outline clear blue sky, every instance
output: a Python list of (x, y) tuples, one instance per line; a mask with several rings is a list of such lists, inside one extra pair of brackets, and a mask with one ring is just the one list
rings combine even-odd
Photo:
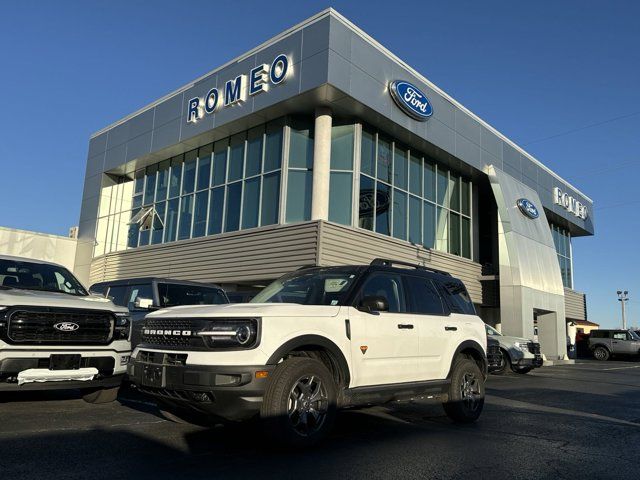
[[(190, 81), (330, 5), (342, 13), (486, 121), (507, 135), (596, 201), (596, 236), (573, 240), (576, 289), (588, 293), (589, 319), (613, 327), (621, 318), (615, 290), (622, 287), (631, 291), (630, 317), (634, 323), (640, 322), (639, 238), (640, 122), (640, 3), (632, 1), (444, 2), (351, 1), (335, 3), (278, 1), (261, 2), (165, 1), (42, 2), (3, 1), (0, 19), (0, 225), (63, 234), (78, 221), (86, 154), (90, 134)], [(593, 128), (583, 127), (623, 116), (628, 116)]]

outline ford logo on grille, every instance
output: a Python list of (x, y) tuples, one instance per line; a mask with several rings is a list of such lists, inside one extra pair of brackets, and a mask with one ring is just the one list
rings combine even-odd
[(75, 323), (71, 322), (62, 322), (54, 324), (54, 328), (59, 331), (64, 332), (71, 332), (75, 331), (79, 329), (79, 325)]
[(526, 216), (532, 219), (535, 219), (539, 217), (539, 212), (536, 206), (532, 202), (524, 198), (522, 198), (517, 201), (517, 205), (521, 212)]
[(409, 116), (420, 121), (426, 121), (433, 113), (433, 109), (431, 104), (424, 93), (415, 86), (409, 82), (396, 80), (390, 83), (389, 88), (391, 96), (397, 105)]

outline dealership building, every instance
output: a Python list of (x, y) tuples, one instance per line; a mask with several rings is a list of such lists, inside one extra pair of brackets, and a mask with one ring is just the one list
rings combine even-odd
[(379, 257), (408, 261), (450, 272), (464, 281), (481, 317), (507, 334), (532, 337), (535, 329), (547, 358), (562, 358), (566, 352), (566, 321), (586, 319), (585, 295), (573, 289), (572, 238), (594, 234), (593, 204), (591, 200), (334, 10), (328, 8), (252, 50), (94, 134), (90, 139), (78, 238), (76, 272), (86, 283), (140, 276), (158, 276), (218, 283), (230, 290), (253, 290), (300, 266), (362, 264)]

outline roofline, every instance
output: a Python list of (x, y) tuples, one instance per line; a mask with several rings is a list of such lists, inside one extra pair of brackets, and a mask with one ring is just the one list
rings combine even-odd
[(210, 75), (225, 68), (230, 65), (243, 60), (258, 51), (269, 46), (299, 30), (324, 18), (332, 15), (386, 56), (406, 69), (458, 108), (537, 165), (551, 175), (571, 188), (577, 193), (593, 204), (592, 199), (530, 154), (491, 125), (479, 117), (393, 53), (359, 27), (331, 7), (325, 9), (266, 41), (258, 46), (215, 69), (199, 77), (193, 81), (117, 121), (106, 127), (92, 134), (91, 139), (121, 124), (139, 114), (178, 94), (183, 92)]

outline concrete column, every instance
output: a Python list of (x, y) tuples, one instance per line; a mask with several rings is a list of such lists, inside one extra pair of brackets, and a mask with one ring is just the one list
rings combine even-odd
[(329, 204), (330, 159), (331, 147), (332, 111), (327, 107), (317, 107), (315, 114), (314, 149), (313, 172), (312, 193), (311, 220), (328, 220)]
[(562, 318), (561, 319), (556, 311), (544, 314), (539, 314), (537, 318), (538, 322), (538, 334), (542, 352), (547, 359), (567, 359), (566, 338), (566, 325)]

